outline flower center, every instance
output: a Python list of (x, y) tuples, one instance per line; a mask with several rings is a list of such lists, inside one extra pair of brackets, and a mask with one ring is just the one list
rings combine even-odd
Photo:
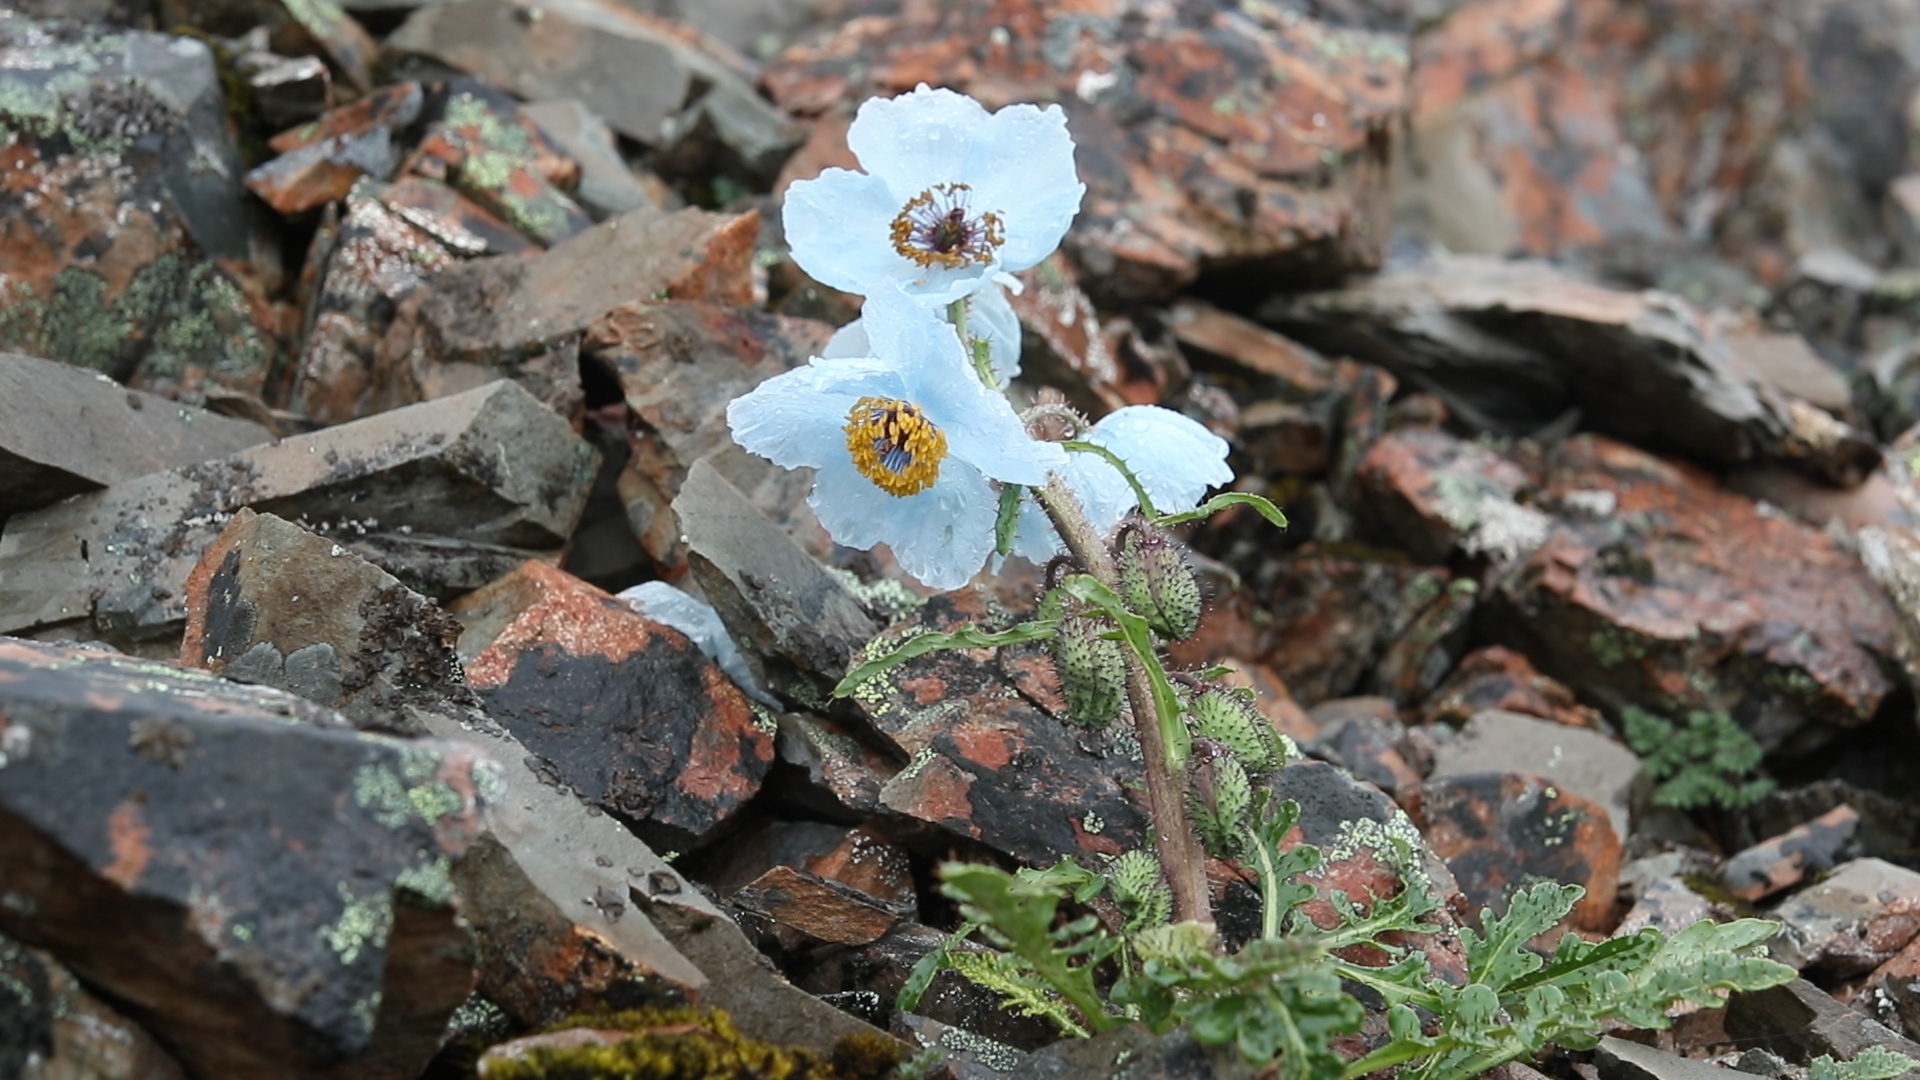
[(910, 496), (932, 486), (938, 477), (940, 464), (947, 452), (946, 438), (917, 405), (898, 399), (863, 397), (851, 408), (846, 422), (847, 446), (857, 469), (877, 486), (894, 496)]
[(908, 201), (891, 224), (891, 239), (897, 252), (922, 267), (958, 268), (991, 263), (994, 251), (1004, 242), (1003, 223), (999, 213), (992, 211), (969, 215), (970, 186), (963, 183), (936, 184)]

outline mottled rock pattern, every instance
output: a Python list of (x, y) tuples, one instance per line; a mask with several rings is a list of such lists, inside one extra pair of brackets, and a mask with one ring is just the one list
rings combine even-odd
[(1759, 900), (1800, 883), (1808, 873), (1819, 873), (1833, 868), (1840, 860), (1841, 853), (1850, 847), (1860, 823), (1860, 813), (1851, 806), (1841, 805), (1809, 822), (1736, 853), (1720, 869), (1719, 878), (1729, 892), (1743, 900)]
[(1769, 946), (1773, 958), (1804, 971), (1811, 969), (1838, 976), (1860, 975), (1884, 963), (1920, 934), (1920, 873), (1869, 857), (1844, 863), (1823, 881), (1795, 893), (1771, 913), (1783, 926)]
[(424, 97), (421, 85), (404, 81), (273, 138), (269, 144), (281, 155), (250, 170), (245, 177), (246, 186), (282, 215), (296, 215), (345, 197), (361, 177), (389, 180), (401, 162), (395, 136), (420, 118)]
[(83, 987), (72, 973), (47, 953), (0, 936), (0, 1033), (0, 1073), (23, 1080), (186, 1080), (178, 1063), (144, 1030)]
[(448, 1017), (473, 985), (467, 937), (451, 906), (451, 869), (479, 832), (492, 764), (471, 748), (433, 741), (406, 742), (348, 730), (344, 718), (291, 695), (97, 650), (0, 640), (0, 711), (8, 761), (0, 773), (0, 874), (9, 901), (0, 910), (0, 932), (49, 951), (88, 983), (104, 989), (197, 1075), (244, 1077), (411, 1077), (437, 1049)]
[(1532, 487), (1532, 479), (1523, 468), (1478, 443), (1468, 442), (1435, 428), (1411, 427), (1388, 433), (1374, 443), (1359, 463), (1357, 475), (1360, 504), (1357, 513), (1420, 562), (1443, 564), (1457, 551), (1469, 555), (1486, 554), (1505, 561), (1527, 553), (1545, 539), (1551, 519), (1516, 503), (1514, 496)]
[(1272, 618), (1271, 643), (1260, 658), (1273, 667), (1300, 700), (1309, 704), (1349, 694), (1359, 689), (1372, 671), (1379, 656), (1403, 636), (1414, 619), (1428, 606), (1446, 601), (1451, 576), (1445, 570), (1327, 556), (1308, 551), (1282, 564), (1263, 605)]
[(455, 79), (434, 94), (426, 106), (427, 128), (411, 159), (411, 170), (434, 179), (441, 179), (542, 246), (550, 246), (589, 227), (593, 221), (563, 189), (577, 185), (580, 166), (559, 149), (512, 96), (474, 80)]
[(792, 948), (823, 943), (846, 946), (865, 946), (880, 939), (912, 911), (912, 904), (887, 903), (840, 882), (786, 866), (777, 866), (736, 892), (729, 902), (747, 928), (764, 927)]
[[(1801, 978), (1787, 984), (1751, 993), (1735, 993), (1729, 997), (1725, 1014), (1725, 1032), (1744, 1045), (1761, 1047), (1797, 1061), (1824, 1054), (1848, 1061), (1869, 1046), (1882, 1046), (1920, 1061), (1920, 1045), (1899, 1036), (1896, 1032), (1837, 1001), (1831, 995)], [(1911, 1070), (1896, 1080), (1913, 1080), (1920, 1070)]]
[(1423, 722), (1460, 724), (1481, 711), (1492, 709), (1538, 717), (1569, 727), (1596, 727), (1601, 718), (1597, 710), (1581, 705), (1567, 686), (1539, 673), (1525, 656), (1501, 646), (1486, 646), (1466, 655), (1423, 705)]
[(1634, 788), (1642, 771), (1640, 760), (1631, 750), (1595, 731), (1569, 727), (1517, 713), (1489, 709), (1471, 717), (1456, 738), (1445, 743), (1436, 751), (1432, 779), (1437, 779), (1493, 772), (1531, 772), (1605, 808), (1616, 837), (1629, 835), (1629, 816)]

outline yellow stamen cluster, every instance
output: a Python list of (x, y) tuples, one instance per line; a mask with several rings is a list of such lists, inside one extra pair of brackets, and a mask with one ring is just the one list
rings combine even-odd
[(991, 210), (969, 218), (967, 201), (972, 188), (965, 183), (941, 183), (911, 198), (890, 225), (890, 236), (896, 251), (923, 268), (938, 266), (952, 269), (971, 265), (986, 265), (992, 261), (994, 251), (1004, 242), (1004, 225), (1000, 214)]
[(938, 478), (940, 464), (947, 452), (946, 438), (917, 405), (901, 399), (863, 397), (851, 408), (846, 421), (847, 447), (858, 470), (876, 485), (893, 496), (911, 496), (933, 485)]

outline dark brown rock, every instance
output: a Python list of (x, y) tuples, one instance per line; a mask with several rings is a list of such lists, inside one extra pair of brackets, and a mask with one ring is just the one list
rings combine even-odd
[(480, 812), (491, 763), (471, 748), (434, 741), (407, 742), (347, 730), (344, 718), (291, 695), (101, 651), (0, 640), (0, 703), (9, 763), (0, 773), (0, 873), (11, 901), (0, 911), (0, 932), (48, 951), (164, 1042), (193, 1075), (244, 1077), (413, 1077), (438, 1048), (447, 1019), (473, 985), (468, 936), (451, 907), (451, 870), (483, 827)]
[(1058, 102), (1066, 109), (1088, 195), (1065, 245), (1098, 303), (1164, 299), (1204, 273), (1244, 273), (1268, 287), (1282, 280), (1309, 281), (1378, 265), (1386, 238), (1389, 134), (1402, 103), (1407, 61), (1403, 38), (1331, 27), (1312, 18), (1182, 7), (1140, 8), (1112, 1), (1070, 8), (1049, 0), (974, 0), (850, 22), (824, 43), (792, 49), (763, 78), (775, 101), (796, 114), (820, 115), (876, 94), (890, 97), (926, 80), (975, 94), (991, 109), (1012, 102)]
[(1087, 1039), (1068, 1039), (1036, 1052), (1008, 1074), (1009, 1080), (1065, 1080), (1076, 1077), (1102, 1076), (1118, 1080), (1250, 1080), (1259, 1074), (1232, 1046), (1202, 1046), (1184, 1029), (1156, 1037), (1140, 1025), (1134, 1024)]
[(1623, 1039), (1609, 1036), (1602, 1038), (1595, 1052), (1595, 1063), (1601, 1080), (1758, 1080), (1755, 1074), (1741, 1071), (1670, 1053)]
[(0, 1032), (0, 1073), (24, 1080), (186, 1080), (178, 1063), (144, 1030), (82, 986), (72, 973), (47, 953), (0, 936)]
[(1565, 441), (1548, 456), (1548, 498), (1561, 512), (1548, 541), (1491, 594), (1498, 635), (1586, 697), (1617, 707), (1640, 702), (1659, 710), (1703, 709), (1729, 712), (1768, 747), (1822, 742), (1836, 729), (1866, 722), (1894, 686), (1887, 673), (1895, 648), (1893, 607), (1855, 558), (1809, 527), (1762, 514), (1752, 502), (1719, 490), (1700, 472), (1593, 435)]
[(1166, 312), (1166, 325), (1181, 345), (1202, 357), (1228, 362), (1247, 372), (1267, 379), (1277, 392), (1291, 401), (1303, 401), (1317, 396), (1334, 387), (1334, 372), (1326, 360), (1311, 349), (1245, 318), (1197, 300), (1180, 300)]
[(880, 794), (889, 779), (899, 771), (901, 763), (857, 737), (845, 725), (803, 714), (782, 714), (777, 747), (781, 760), (804, 769), (821, 813), (836, 816), (849, 810), (865, 814), (881, 811)]
[(1616, 838), (1629, 835), (1630, 805), (1642, 773), (1641, 760), (1628, 748), (1594, 730), (1567, 727), (1523, 714), (1489, 710), (1474, 714), (1455, 737), (1437, 749), (1431, 778), (1463, 777), (1483, 773), (1530, 773), (1605, 808)]
[(1423, 722), (1461, 724), (1478, 712), (1491, 709), (1536, 716), (1568, 727), (1595, 727), (1600, 719), (1598, 711), (1580, 704), (1568, 687), (1538, 672), (1524, 655), (1500, 646), (1487, 646), (1468, 654), (1423, 705)]
[(651, 842), (680, 852), (703, 843), (758, 790), (774, 758), (772, 721), (761, 717), (734, 684), (679, 632), (638, 615), (617, 599), (542, 563), (529, 562), (513, 574), (459, 601), (451, 610), (467, 626), (461, 642), (469, 679), (491, 715), (538, 757), (550, 782), (574, 788), (589, 804), (618, 815)]
[(1282, 564), (1264, 606), (1272, 619), (1271, 644), (1262, 659), (1269, 663), (1301, 700), (1309, 704), (1355, 692), (1369, 675), (1378, 657), (1400, 638), (1423, 608), (1446, 599), (1451, 577), (1445, 570), (1318, 556), (1310, 552)]
[(45, 506), (66, 497), (176, 466), (191, 465), (269, 441), (272, 433), (259, 425), (230, 418), (144, 392), (125, 389), (103, 375), (28, 356), (0, 353), (0, 478), (0, 517)]
[(424, 98), (419, 83), (402, 82), (274, 138), (270, 145), (282, 155), (249, 171), (244, 179), (248, 187), (282, 215), (297, 215), (328, 202), (344, 199), (360, 177), (389, 180), (401, 161), (394, 137), (420, 117)]
[(1803, 971), (1814, 970), (1837, 977), (1860, 975), (1886, 962), (1920, 934), (1920, 874), (1873, 857), (1845, 862), (1825, 879), (1790, 896), (1771, 913), (1783, 926), (1769, 947), (1773, 958)]
[[(1725, 1012), (1725, 1032), (1745, 1045), (1765, 1048), (1799, 1062), (1824, 1053), (1842, 1061), (1850, 1060), (1869, 1046), (1882, 1046), (1920, 1061), (1920, 1045), (1905, 1039), (1891, 1029), (1843, 1005), (1826, 992), (1801, 978), (1789, 983), (1759, 991), (1730, 994)], [(1911, 1070), (1895, 1080), (1913, 1080), (1920, 1070)]]
[(1129, 369), (1080, 282), (1071, 262), (1057, 251), (1039, 264), (1016, 275), (1025, 287), (1019, 294), (1007, 293), (1023, 332), (1022, 371), (1026, 378), (1061, 390), (1075, 407), (1095, 417), (1127, 404), (1159, 403), (1161, 388)]
[(237, 37), (257, 27), (266, 28), (277, 51), (287, 54), (325, 54), (347, 83), (362, 93), (373, 89), (373, 66), (380, 50), (365, 29), (331, 0), (158, 0), (158, 13), (164, 26), (188, 26), (211, 33)]
[(1434, 428), (1411, 427), (1388, 433), (1375, 442), (1358, 465), (1357, 475), (1362, 514), (1419, 562), (1444, 564), (1456, 550), (1470, 555), (1489, 554), (1510, 560), (1544, 541), (1550, 522), (1546, 516), (1515, 504), (1515, 496), (1532, 487), (1531, 477), (1521, 467), (1477, 443), (1467, 442)]
[(1920, 939), (1916, 939), (1873, 971), (1862, 986), (1860, 1000), (1864, 1000), (1880, 1020), (1911, 1038), (1920, 1030)]
[(1303, 747), (1308, 753), (1347, 769), (1357, 778), (1373, 784), (1389, 794), (1417, 785), (1422, 778), (1408, 763), (1396, 746), (1403, 733), (1396, 719), (1354, 714), (1330, 723), (1322, 718), (1319, 738)]
[(262, 123), (269, 128), (284, 128), (313, 119), (330, 107), (333, 102), (332, 78), (325, 62), (315, 57), (282, 57), (269, 53), (245, 53), (235, 61), (234, 68), (245, 76), (247, 86)]
[(11, 519), (0, 543), (0, 631), (51, 627), (130, 642), (164, 642), (178, 634), (185, 618), (185, 583), (198, 555), (242, 506), (277, 514), (322, 532), (346, 549), (365, 550), (409, 586), (439, 596), (450, 578), (428, 557), (439, 551), (455, 571), (462, 559), (489, 559), (503, 551), (519, 558), (563, 543), (577, 519), (593, 474), (594, 452), (561, 420), (513, 384), (497, 383), (462, 395), (285, 440), (206, 463), (149, 475)]
[(812, 821), (773, 820), (743, 830), (701, 863), (700, 879), (726, 897), (775, 868), (783, 866), (839, 883), (885, 904), (913, 904), (916, 894), (907, 853), (867, 825), (852, 827)]
[(1403, 804), (1429, 844), (1447, 862), (1470, 904), (1469, 921), (1478, 924), (1482, 908), (1502, 913), (1512, 892), (1536, 879), (1582, 885), (1586, 893), (1567, 918), (1574, 929), (1602, 932), (1612, 929), (1621, 850), (1605, 807), (1537, 777), (1511, 773), (1483, 773), (1429, 781), (1402, 796)]
[(748, 926), (763, 925), (786, 941), (788, 949), (824, 943), (846, 946), (864, 946), (880, 939), (912, 911), (912, 904), (886, 903), (845, 884), (786, 866), (778, 866), (737, 891), (730, 902)]
[(1860, 814), (1850, 806), (1841, 805), (1809, 822), (1733, 855), (1720, 870), (1720, 880), (1732, 895), (1748, 901), (1759, 900), (1800, 883), (1810, 873), (1818, 873), (1831, 869), (1852, 840), (1860, 821)]

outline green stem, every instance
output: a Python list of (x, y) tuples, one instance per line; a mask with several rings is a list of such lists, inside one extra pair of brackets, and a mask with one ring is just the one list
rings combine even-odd
[(1271, 849), (1253, 830), (1248, 830), (1248, 846), (1258, 862), (1257, 872), (1261, 881), (1262, 909), (1262, 938), (1272, 940), (1280, 937), (1281, 923), (1280, 899), (1282, 883)]
[[(1212, 923), (1204, 855), (1188, 818), (1185, 796), (1187, 785), (1184, 764), (1174, 758), (1161, 724), (1180, 722), (1178, 715), (1163, 716), (1137, 642), (1128, 636), (1129, 648), (1123, 653), (1126, 663), (1126, 689), (1137, 738), (1143, 751), (1149, 817), (1153, 824), (1156, 855), (1173, 894), (1173, 920)], [(1056, 473), (1045, 487), (1033, 489), (1072, 554), (1093, 578), (1111, 589), (1118, 587), (1118, 571), (1078, 499)]]
[(969, 333), (967, 317), (969, 298), (964, 297), (949, 303), (948, 315), (963, 348), (985, 386), (996, 390), (1000, 389), (990, 363), (990, 352), (985, 339), (974, 340)]

